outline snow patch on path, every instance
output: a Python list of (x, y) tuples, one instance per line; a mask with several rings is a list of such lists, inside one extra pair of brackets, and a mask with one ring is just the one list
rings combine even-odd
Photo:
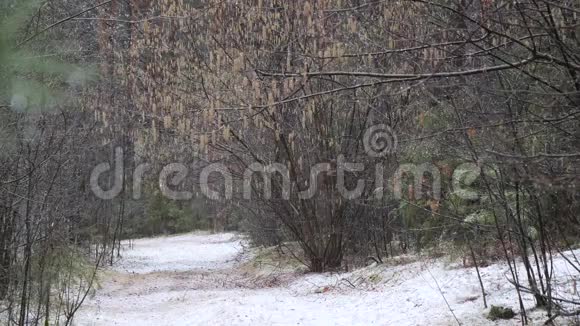
[[(481, 291), (474, 268), (463, 268), (447, 264), (442, 260), (423, 261), (394, 266), (374, 265), (348, 273), (295, 275), (289, 282), (269, 288), (252, 286), (251, 276), (244, 273), (238, 259), (243, 248), (243, 240), (233, 234), (189, 234), (178, 236), (136, 240), (133, 249), (125, 251), (123, 258), (106, 279), (95, 297), (88, 300), (79, 313), (75, 325), (99, 326), (103, 325), (168, 325), (428, 325), (457, 325), (456, 318), (464, 325), (519, 325), (518, 317), (511, 320), (494, 323), (485, 318), (487, 311), (483, 308)], [(517, 295), (512, 285), (505, 280), (509, 270), (503, 263), (480, 268), (489, 305), (506, 305), (518, 312)], [(555, 282), (554, 293), (562, 297), (579, 299), (573, 284), (580, 279), (579, 273), (568, 266), (563, 258), (554, 258)], [(546, 319), (542, 310), (531, 313), (540, 324)], [(532, 295), (523, 295), (526, 308), (532, 308), (534, 303)]]
[(139, 239), (131, 241), (131, 249), (128, 242), (124, 243), (123, 259), (115, 265), (114, 270), (122, 272), (143, 274), (147, 273), (165, 271), (183, 271), (199, 269), (205, 270), (229, 268), (233, 266), (234, 259), (242, 249), (241, 240), (236, 235), (228, 233), (209, 235), (201, 233), (151, 238)]

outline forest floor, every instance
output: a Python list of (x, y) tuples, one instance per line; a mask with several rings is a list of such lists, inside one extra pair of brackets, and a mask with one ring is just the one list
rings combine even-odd
[[(88, 299), (75, 319), (75, 325), (313, 325), (516, 325), (521, 323), (517, 314), (513, 319), (493, 322), (486, 318), (489, 309), (484, 309), (479, 282), (474, 268), (465, 268), (441, 258), (373, 265), (347, 273), (310, 274), (291, 264), (282, 264), (267, 258), (254, 249), (247, 248), (243, 239), (234, 234), (215, 234), (193, 233), (184, 235), (134, 240), (131, 249), (126, 242), (122, 258), (114, 267), (101, 273), (97, 293)], [(488, 305), (501, 305), (513, 308), (518, 313), (517, 295), (512, 285), (508, 283), (509, 269), (503, 263), (480, 268), (487, 295)], [(580, 275), (560, 257), (554, 257), (555, 285), (554, 295), (579, 300), (575, 282), (580, 281)], [(540, 325), (546, 320), (545, 311), (531, 309), (535, 303), (530, 295), (523, 295), (523, 300), (534, 325)]]

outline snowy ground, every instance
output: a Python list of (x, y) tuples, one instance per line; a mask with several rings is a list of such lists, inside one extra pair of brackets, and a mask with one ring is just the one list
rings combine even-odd
[(153, 272), (166, 271), (213, 270), (218, 269), (231, 268), (235, 258), (242, 250), (241, 241), (230, 234), (207, 235), (203, 234), (188, 234), (178, 236), (141, 239), (133, 241), (131, 247), (125, 242), (126, 251), (123, 252), (123, 259), (115, 265), (115, 270), (130, 273), (144, 274)]
[[(474, 269), (445, 264), (443, 260), (425, 261), (395, 266), (382, 265), (372, 266), (349, 273), (331, 274), (267, 273), (260, 276), (244, 267), (243, 242), (234, 234), (189, 234), (180, 236), (135, 240), (133, 248), (124, 252), (123, 258), (114, 269), (105, 273), (96, 296), (87, 300), (76, 320), (75, 325), (298, 325), (458, 325), (491, 325), (495, 324), (486, 319), (478, 280)], [(518, 310), (516, 294), (511, 285), (506, 282), (507, 266), (499, 264), (481, 269), (489, 305), (505, 305)], [(580, 300), (575, 288), (575, 282), (580, 279), (580, 275), (561, 258), (556, 258), (554, 266), (558, 276), (557, 295)], [(518, 318), (496, 324), (501, 325), (515, 325), (520, 323)], [(534, 307), (531, 296), (525, 295), (524, 299), (527, 307)], [(541, 323), (542, 311), (530, 312)]]

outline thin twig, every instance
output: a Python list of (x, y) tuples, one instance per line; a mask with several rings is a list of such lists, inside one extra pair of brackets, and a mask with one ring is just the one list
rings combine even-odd
[(85, 13), (100, 7), (108, 4), (112, 2), (114, 0), (109, 0), (91, 7), (71, 16), (70, 16), (50, 25), (40, 31), (29, 37), (17, 45), (16, 48), (20, 48), (20, 47), (34, 39), (40, 35), (55, 27), (73, 19)]

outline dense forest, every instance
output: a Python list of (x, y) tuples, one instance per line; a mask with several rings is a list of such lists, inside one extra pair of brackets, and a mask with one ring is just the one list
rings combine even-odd
[[(3, 0), (0, 4), (0, 323), (11, 325), (69, 325), (85, 299), (94, 291), (99, 268), (113, 264), (122, 255), (121, 240), (196, 230), (231, 230), (246, 234), (254, 246), (278, 246), (289, 250), (312, 272), (343, 271), (405, 255), (454, 256), (475, 269), (501, 260), (510, 267), (506, 278), (519, 293), (531, 293), (550, 321), (580, 315), (580, 298), (570, 300), (553, 295), (553, 258), (562, 256), (576, 273), (580, 273), (580, 262), (574, 252), (580, 241), (580, 3), (576, 0), (158, 0), (111, 0), (99, 2), (64, 0)], [(521, 298), (519, 304), (522, 325), (527, 321)]]

